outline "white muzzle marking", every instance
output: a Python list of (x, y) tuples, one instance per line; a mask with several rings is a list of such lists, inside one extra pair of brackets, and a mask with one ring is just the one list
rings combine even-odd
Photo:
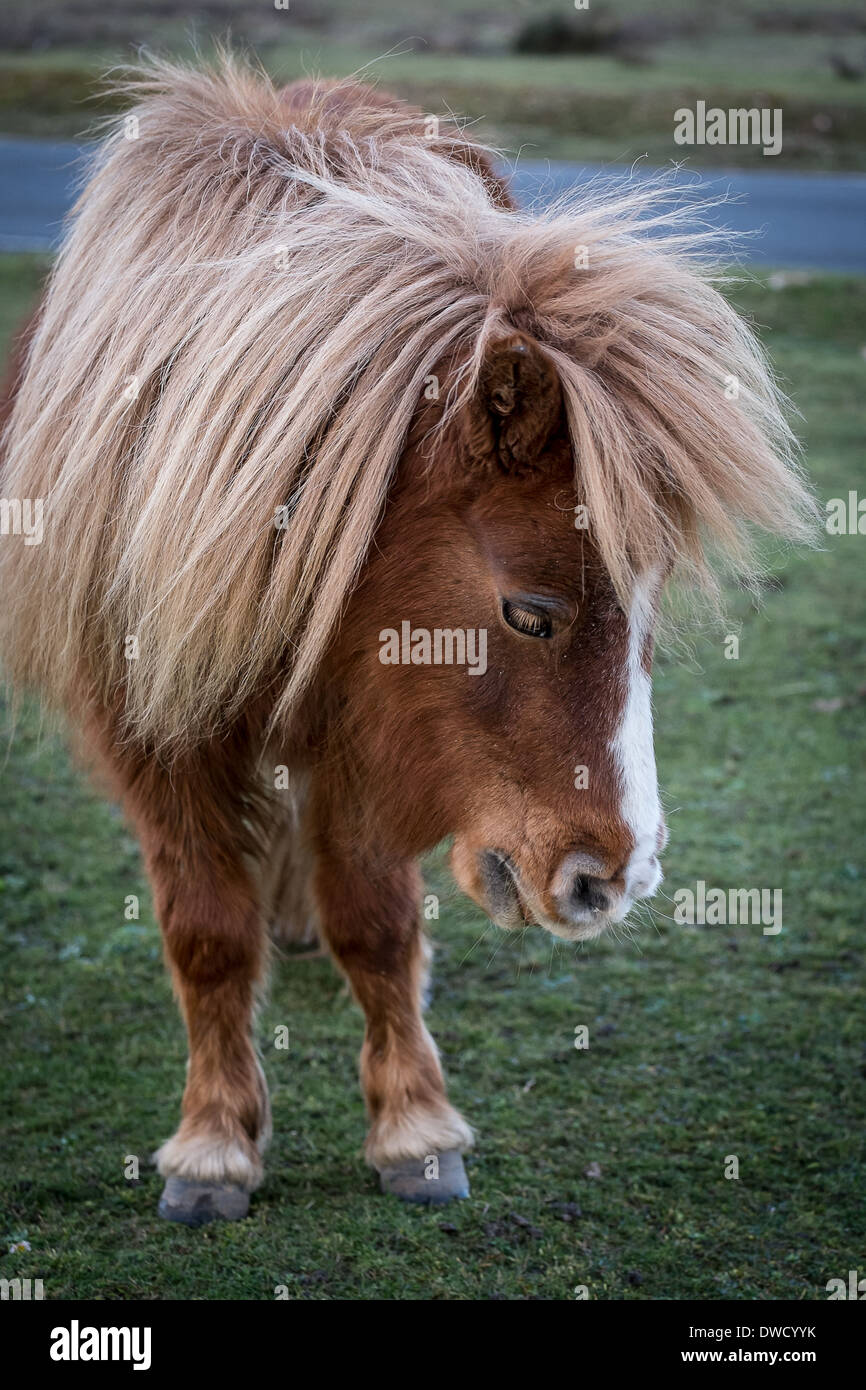
[(662, 876), (657, 856), (659, 829), (662, 821), (653, 742), (653, 728), (650, 678), (643, 666), (643, 651), (654, 620), (656, 596), (661, 582), (660, 573), (650, 571), (638, 581), (632, 600), (628, 623), (628, 646), (625, 674), (626, 696), (619, 728), (612, 742), (612, 748), (620, 780), (620, 815), (633, 836), (634, 845), (626, 870), (626, 896), (618, 920), (625, 915), (634, 898), (651, 896), (659, 886)]

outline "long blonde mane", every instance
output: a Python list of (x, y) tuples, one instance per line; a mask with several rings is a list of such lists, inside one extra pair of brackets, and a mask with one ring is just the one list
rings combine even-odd
[[(671, 551), (700, 568), (706, 533), (737, 551), (744, 518), (792, 538), (808, 531), (810, 500), (792, 461), (792, 440), (760, 348), (692, 254), (697, 247), (651, 190), (604, 199), (595, 192), (543, 216), (498, 207), (483, 180), (453, 134), (433, 140), (423, 118), (373, 105), (297, 118), (265, 76), (228, 57), (208, 72), (154, 63), (129, 80), (135, 104), (109, 135), (76, 207), (53, 275), (8, 433), (2, 496), (47, 499), (43, 544), (0, 539), (0, 647), (8, 674), (64, 705), (81, 699), (82, 671), (93, 698), (124, 701), (129, 731), (162, 743), (182, 744), (222, 729), (275, 669), (285, 674), (273, 697), (279, 715), (289, 712), (314, 676), (366, 557), (427, 379), (441, 361), (460, 361), (451, 415), (474, 389), (487, 345), (514, 327), (533, 335), (556, 364), (574, 446), (578, 489), (615, 584), (626, 594), (636, 569)], [(647, 220), (668, 228), (648, 238)]]

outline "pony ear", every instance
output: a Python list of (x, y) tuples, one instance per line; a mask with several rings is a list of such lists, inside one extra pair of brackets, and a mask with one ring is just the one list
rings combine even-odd
[(540, 453), (561, 417), (562, 399), (559, 381), (553, 365), (534, 340), (520, 333), (515, 332), (493, 341), (488, 348), (480, 371), (477, 393), (464, 412), (462, 433), (464, 446), (475, 463), (496, 463), (506, 471), (518, 473), (536, 466)]

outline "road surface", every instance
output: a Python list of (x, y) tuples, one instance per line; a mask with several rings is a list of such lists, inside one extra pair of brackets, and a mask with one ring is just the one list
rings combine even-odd
[[(726, 200), (709, 214), (708, 220), (722, 232), (749, 235), (737, 245), (737, 260), (785, 268), (809, 268), (866, 272), (866, 174), (793, 174), (764, 170), (706, 174), (703, 192)], [(81, 146), (9, 137), (0, 139), (0, 250), (49, 250), (57, 244), (64, 215), (70, 205), (87, 158)], [(644, 168), (585, 166), (556, 162), (521, 160), (512, 182), (520, 201), (544, 203), (594, 178), (608, 183), (647, 177)], [(691, 170), (680, 173), (676, 184), (688, 191), (699, 177)]]

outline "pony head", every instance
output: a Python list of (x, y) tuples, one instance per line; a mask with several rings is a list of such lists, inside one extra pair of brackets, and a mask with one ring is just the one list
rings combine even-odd
[(624, 602), (616, 588), (578, 492), (561, 382), (552, 361), (530, 337), (513, 331), (491, 340), (471, 396), (446, 435), (410, 449), (401, 461), (375, 543), (326, 664), (329, 691), (339, 700), (338, 738), (343, 762), (355, 772), (340, 793), (374, 826), (377, 840), (409, 853), (453, 833), (452, 866), (459, 885), (503, 928), (537, 922), (566, 939), (591, 936), (624, 917), (634, 900), (653, 893), (661, 878), (658, 855), (666, 837), (653, 756), (650, 680), (655, 615), (672, 558), (660, 537), (660, 554), (635, 572)]

